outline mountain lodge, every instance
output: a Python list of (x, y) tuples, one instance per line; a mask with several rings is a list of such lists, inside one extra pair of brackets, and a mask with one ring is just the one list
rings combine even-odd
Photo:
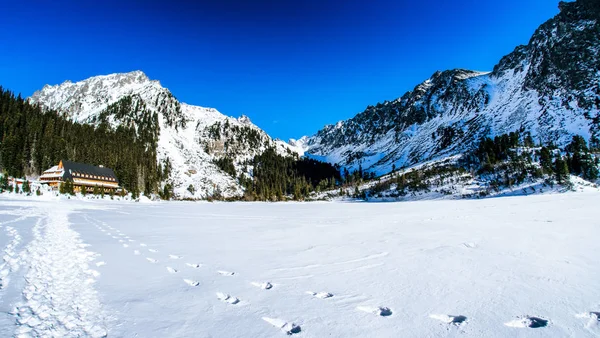
[(78, 192), (85, 188), (87, 192), (91, 192), (96, 187), (101, 187), (108, 191), (115, 191), (120, 188), (118, 184), (118, 180), (113, 170), (102, 166), (96, 166), (64, 160), (60, 160), (59, 164), (43, 172), (39, 179), (41, 184), (47, 184), (54, 189), (58, 189), (62, 183), (68, 180), (73, 181), (74, 190)]

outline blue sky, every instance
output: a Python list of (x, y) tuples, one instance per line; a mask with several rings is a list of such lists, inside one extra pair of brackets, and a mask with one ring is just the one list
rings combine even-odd
[(45, 84), (57, 84), (67, 80), (78, 81), (95, 75), (141, 70), (151, 78), (158, 80), (183, 102), (214, 108), (228, 115), (237, 116), (244, 114), (274, 137), (285, 139), (313, 134), (324, 125), (352, 117), (368, 105), (397, 98), (438, 70), (457, 68), (489, 70), (518, 44), (526, 44), (536, 28), (558, 12), (558, 0), (526, 0), (485, 1), (475, 0), (440, 1), (427, 0), (313, 1), (258, 0), (184, 1), (23, 1), (5, 0), (0, 7), (0, 85), (28, 96)]

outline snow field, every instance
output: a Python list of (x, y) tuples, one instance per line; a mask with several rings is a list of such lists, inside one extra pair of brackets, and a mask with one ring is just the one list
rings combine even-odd
[[(594, 225), (599, 213), (595, 209), (600, 193), (573, 193), (558, 195), (500, 198), (475, 201), (437, 201), (397, 203), (163, 203), (142, 205), (76, 201), (31, 203), (0, 200), (0, 211), (17, 219), (27, 212), (32, 217), (0, 226), (24, 233), (31, 231), (34, 237), (17, 254), (25, 282), (12, 313), (12, 329), (0, 321), (4, 333), (9, 328), (15, 336), (107, 336), (184, 337), (192, 336), (275, 337), (290, 334), (306, 337), (337, 336), (445, 336), (500, 337), (524, 335), (538, 337), (600, 335), (598, 324), (600, 305), (594, 282), (600, 274), (594, 254), (600, 230)], [(9, 244), (14, 233), (3, 230)], [(7, 273), (15, 281), (16, 272)]]

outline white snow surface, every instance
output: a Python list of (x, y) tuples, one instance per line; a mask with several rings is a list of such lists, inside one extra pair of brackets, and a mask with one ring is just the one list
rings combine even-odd
[(0, 336), (39, 337), (282, 337), (288, 334), (300, 337), (590, 337), (600, 335), (598, 316), (600, 312), (598, 249), (600, 192), (583, 192), (473, 200), (421, 201), (397, 203), (343, 203), (339, 202), (283, 203), (133, 202), (42, 198), (0, 194), (0, 249), (4, 258), (0, 270)]

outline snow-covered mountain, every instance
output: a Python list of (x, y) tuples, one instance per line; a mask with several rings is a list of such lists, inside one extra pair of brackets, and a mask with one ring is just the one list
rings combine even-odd
[(29, 98), (29, 102), (60, 113), (76, 122), (96, 125), (105, 122), (114, 127), (121, 125), (135, 126), (139, 133), (149, 133), (156, 144), (158, 162), (162, 165), (170, 168), (169, 179), (162, 184), (170, 183), (177, 197), (192, 198), (203, 198), (217, 194), (223, 197), (239, 196), (244, 192), (238, 181), (231, 173), (227, 173), (215, 164), (216, 160), (226, 158), (231, 160), (236, 170), (236, 175), (251, 173), (251, 169), (245, 162), (263, 151), (267, 147), (275, 147), (280, 154), (293, 154), (297, 151), (284, 142), (272, 139), (245, 116), (238, 118), (228, 117), (212, 108), (207, 108), (180, 103), (167, 88), (162, 87), (158, 80), (150, 80), (141, 70), (128, 73), (98, 76), (74, 83), (67, 81), (59, 85), (47, 86), (36, 92)]
[(518, 47), (511, 53), (501, 59), (491, 72), (480, 72), (458, 69), (435, 73), (428, 79), (398, 99), (371, 106), (351, 119), (326, 126), (307, 140), (307, 155), (355, 169), (360, 165), (366, 170), (381, 174), (389, 172), (393, 166), (401, 167), (460, 153), (474, 145), (481, 137), (499, 135), (514, 131), (528, 132), (538, 141), (564, 145), (571, 140), (572, 135), (580, 134), (597, 146), (600, 135), (600, 8), (596, 0), (580, 0), (576, 2), (561, 2), (559, 14), (539, 27), (527, 45)]

